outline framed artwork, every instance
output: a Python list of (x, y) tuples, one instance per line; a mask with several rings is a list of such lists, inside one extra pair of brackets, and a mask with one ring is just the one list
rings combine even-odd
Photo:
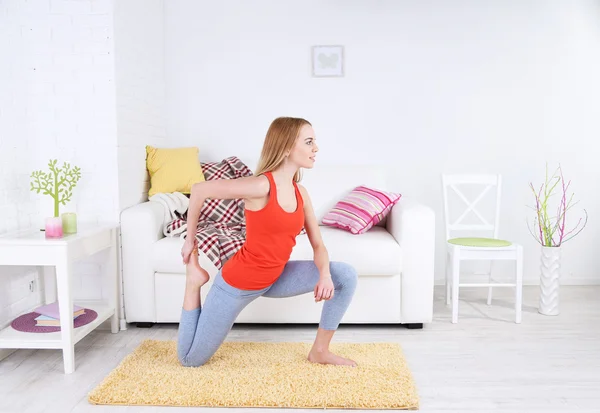
[(313, 77), (340, 77), (344, 76), (344, 46), (330, 45), (332, 46), (312, 46), (312, 73)]

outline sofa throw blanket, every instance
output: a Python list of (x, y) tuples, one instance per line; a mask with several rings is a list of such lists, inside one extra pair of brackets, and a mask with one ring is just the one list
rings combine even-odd
[[(163, 222), (169, 223), (183, 215), (187, 210), (189, 206), (189, 198), (184, 194), (180, 192), (174, 192), (172, 193), (158, 193), (150, 197), (148, 201), (160, 203), (164, 209), (164, 213)], [(163, 227), (163, 234), (166, 236), (170, 235), (166, 231), (168, 226)]]
[[(217, 269), (221, 269), (225, 262), (230, 258), (242, 247), (246, 237), (246, 230), (244, 210), (244, 201), (240, 199), (207, 199), (201, 210), (196, 232), (199, 248), (211, 261)], [(204, 175), (206, 180), (225, 179), (235, 179), (253, 175), (252, 171), (237, 157), (233, 156), (224, 159), (220, 162), (209, 162), (201, 164)], [(166, 224), (164, 231), (166, 236), (187, 236), (187, 208), (185, 213), (174, 212), (177, 217)]]

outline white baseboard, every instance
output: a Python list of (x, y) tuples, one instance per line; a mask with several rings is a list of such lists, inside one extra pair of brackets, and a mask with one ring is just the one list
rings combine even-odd
[[(561, 286), (596, 286), (600, 285), (600, 278), (571, 278), (565, 277), (561, 282)], [(461, 275), (461, 282), (470, 283), (487, 282), (487, 278), (482, 275)], [(539, 278), (531, 279), (523, 279), (523, 286), (540, 286)], [(445, 285), (445, 279), (435, 279), (435, 285)], [(514, 282), (510, 278), (502, 277), (498, 277), (497, 281), (504, 281)]]
[(0, 349), (0, 361), (6, 358), (10, 355), (16, 351), (16, 349)]

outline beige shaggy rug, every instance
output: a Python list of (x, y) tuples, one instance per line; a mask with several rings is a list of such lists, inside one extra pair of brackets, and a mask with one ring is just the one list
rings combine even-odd
[(178, 360), (175, 341), (145, 340), (87, 396), (91, 404), (175, 406), (317, 408), (384, 409), (418, 409), (419, 401), (412, 376), (399, 345), (387, 343), (331, 344), (330, 350), (357, 362), (358, 367), (323, 365), (309, 362), (306, 357), (313, 343), (225, 342), (205, 365), (193, 368), (181, 366)]

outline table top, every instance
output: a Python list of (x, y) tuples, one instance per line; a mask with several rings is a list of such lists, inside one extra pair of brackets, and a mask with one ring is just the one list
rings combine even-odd
[(21, 245), (48, 246), (67, 245), (68, 243), (77, 241), (109, 229), (113, 229), (118, 227), (117, 223), (77, 223), (77, 233), (73, 234), (65, 234), (60, 238), (45, 238), (45, 232), (39, 229), (32, 228), (4, 234), (0, 235), (0, 246), (5, 245)]

